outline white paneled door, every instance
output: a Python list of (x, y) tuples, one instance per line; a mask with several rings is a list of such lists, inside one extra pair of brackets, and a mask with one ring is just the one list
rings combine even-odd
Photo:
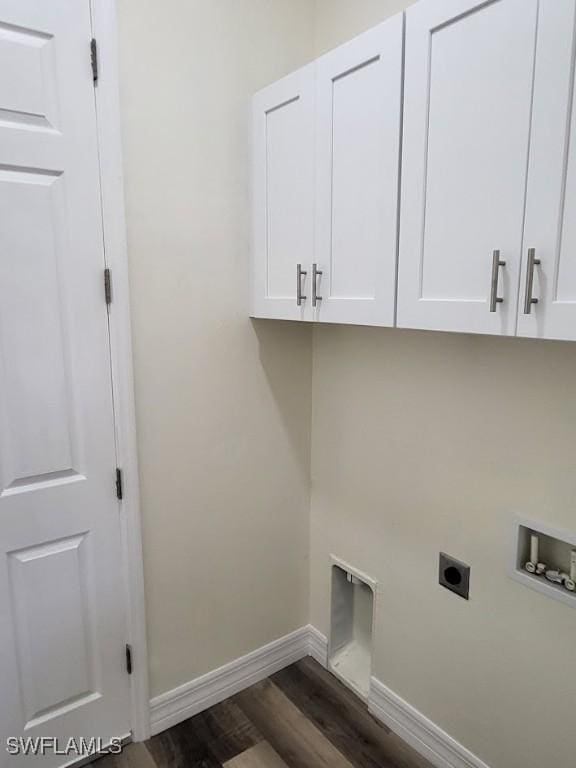
[(509, 335), (515, 334), (521, 258), (538, 8), (538, 0), (423, 0), (407, 10), (401, 229), (399, 267), (398, 325), (402, 327)]
[(403, 28), (403, 16), (399, 15), (318, 59), (316, 83), (316, 165), (317, 169), (315, 255), (310, 285), (313, 319), (319, 321), (393, 326), (395, 317), (399, 157), (400, 151)]
[(118, 504), (113, 483), (116, 467), (107, 310), (103, 295), (104, 262), (95, 107), (90, 57), (91, 22), (89, 0), (0, 0), (0, 756), (0, 765), (53, 767), (73, 759), (50, 752), (42, 757), (8, 757), (6, 738), (55, 737), (61, 749), (70, 737), (101, 738), (104, 742), (130, 732), (129, 687), (124, 661), (125, 626)]
[(518, 335), (544, 338), (576, 340), (576, 102), (574, 90), (576, 41), (575, 28), (576, 5), (573, 0), (545, 0), (540, 6), (535, 79), (531, 148), (528, 181), (526, 217), (518, 327)]
[(309, 319), (310, 268), (313, 260), (314, 234), (314, 64), (290, 75), (256, 94), (253, 101), (253, 201), (252, 284), (251, 316), (256, 317), (295, 320)]

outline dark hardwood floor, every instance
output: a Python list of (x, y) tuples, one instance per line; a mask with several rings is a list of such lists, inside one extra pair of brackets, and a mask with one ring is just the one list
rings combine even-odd
[(120, 756), (104, 756), (95, 764), (98, 768), (432, 768), (429, 764), (393, 733), (369, 714), (364, 704), (312, 659), (307, 658), (198, 715), (152, 738), (147, 743), (128, 745)]

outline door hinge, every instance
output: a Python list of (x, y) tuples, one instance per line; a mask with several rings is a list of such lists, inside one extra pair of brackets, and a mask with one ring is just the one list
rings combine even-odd
[(116, 493), (118, 500), (123, 500), (123, 480), (122, 471), (120, 468), (116, 468)]
[(112, 293), (111, 272), (109, 268), (104, 268), (104, 282), (105, 300), (107, 305), (110, 305), (112, 301)]
[(96, 39), (92, 38), (90, 43), (91, 63), (93, 82), (96, 85), (98, 81), (98, 57), (97, 44)]
[(132, 647), (130, 644), (126, 644), (125, 648), (126, 670), (127, 674), (131, 675), (133, 667), (132, 660)]

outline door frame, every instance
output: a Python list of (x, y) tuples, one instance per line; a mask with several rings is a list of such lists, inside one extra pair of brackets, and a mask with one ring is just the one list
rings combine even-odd
[(123, 173), (119, 87), (118, 38), (115, 0), (89, 0), (92, 20), (92, 34), (96, 41), (98, 54), (98, 81), (95, 87), (95, 96), (99, 154), (104, 246), (106, 266), (111, 269), (113, 297), (109, 310), (111, 368), (117, 460), (123, 475), (123, 498), (121, 502), (121, 545), (122, 549), (127, 643), (132, 647), (133, 669), (130, 681), (130, 718), (133, 741), (142, 741), (150, 736), (150, 716), (148, 682), (148, 663), (145, 609), (141, 515), (140, 511), (130, 307)]

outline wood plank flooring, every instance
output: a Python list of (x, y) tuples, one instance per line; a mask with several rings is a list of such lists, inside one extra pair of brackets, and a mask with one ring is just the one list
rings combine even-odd
[(128, 745), (120, 755), (103, 757), (95, 763), (95, 768), (431, 768), (430, 764), (368, 713), (366, 706), (334, 677), (311, 659), (307, 658), (200, 714), (152, 738), (147, 743)]

